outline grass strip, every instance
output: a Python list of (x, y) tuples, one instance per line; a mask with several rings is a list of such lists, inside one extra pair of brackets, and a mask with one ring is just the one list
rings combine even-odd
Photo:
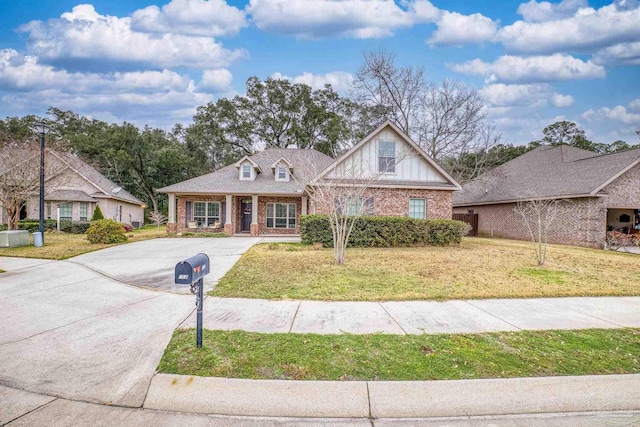
[(298, 244), (272, 243), (257, 245), (245, 252), (237, 264), (223, 277), (210, 294), (215, 296), (272, 299), (290, 299), (342, 301), (436, 300), (461, 299), (640, 295), (640, 265), (638, 255), (593, 249), (550, 244), (547, 265), (539, 268), (530, 242), (497, 239), (465, 238), (460, 245), (441, 247), (375, 248), (347, 248), (345, 266), (334, 266), (332, 250)]
[(640, 328), (554, 331), (528, 331), (454, 335), (411, 335), (403, 336), (378, 334), (366, 335), (268, 334), (234, 331), (204, 330), (203, 347), (198, 350), (195, 345), (195, 329), (180, 329), (175, 331), (158, 367), (159, 371), (171, 374), (254, 379), (335, 380), (433, 380), (607, 374), (640, 373)]

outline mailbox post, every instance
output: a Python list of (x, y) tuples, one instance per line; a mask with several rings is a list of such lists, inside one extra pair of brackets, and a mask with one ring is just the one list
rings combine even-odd
[(196, 255), (178, 263), (175, 267), (175, 283), (178, 284), (190, 285), (190, 289), (191, 293), (196, 294), (197, 320), (197, 337), (196, 342), (197, 348), (201, 348), (202, 344), (203, 310), (203, 277), (209, 273), (210, 269), (209, 257), (206, 254), (200, 253)]

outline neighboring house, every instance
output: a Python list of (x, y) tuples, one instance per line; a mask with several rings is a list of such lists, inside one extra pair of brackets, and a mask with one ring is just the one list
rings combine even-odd
[(522, 155), (463, 185), (463, 189), (454, 196), (454, 213), (465, 213), (471, 210), (478, 214), (478, 231), (481, 235), (520, 239), (529, 239), (529, 235), (514, 210), (518, 201), (549, 199), (564, 200), (562, 212), (549, 231), (549, 242), (591, 247), (603, 246), (607, 229), (619, 229), (626, 232), (634, 230), (640, 223), (640, 149), (602, 155), (564, 145), (557, 147), (542, 146)]
[[(144, 222), (144, 210), (146, 204), (101, 174), (94, 168), (73, 155), (48, 149), (46, 153), (45, 162), (55, 164), (53, 176), (47, 176), (45, 182), (45, 209), (44, 214), (46, 219), (57, 219), (57, 208), (60, 208), (60, 220), (83, 221), (90, 221), (95, 207), (99, 205), (104, 217), (140, 227)], [(39, 218), (39, 202), (37, 189), (35, 194), (26, 201), (21, 213), (21, 218)], [(5, 213), (0, 208), (0, 223), (6, 223)]]
[[(391, 122), (386, 122), (338, 159), (333, 159), (315, 150), (293, 148), (264, 150), (217, 171), (165, 187), (157, 191), (169, 194), (168, 231), (224, 231), (230, 234), (247, 233), (253, 236), (268, 234), (299, 234), (299, 216), (309, 213), (323, 213), (308, 196), (308, 191), (314, 191), (314, 183), (328, 176), (340, 185), (358, 184), (357, 180), (375, 178), (364, 195), (367, 199), (367, 213), (377, 215), (408, 216), (429, 219), (441, 218), (450, 219), (452, 214), (452, 192), (461, 188), (448, 174), (405, 134)], [(347, 174), (347, 169), (360, 171), (357, 177)], [(378, 174), (379, 169), (384, 167), (386, 172)]]

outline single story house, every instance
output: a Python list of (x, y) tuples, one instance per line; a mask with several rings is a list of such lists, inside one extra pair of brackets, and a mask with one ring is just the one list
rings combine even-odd
[[(57, 209), (60, 209), (60, 220), (87, 221), (91, 219), (96, 206), (99, 206), (105, 218), (112, 219), (135, 226), (142, 226), (144, 222), (144, 213), (145, 203), (100, 173), (93, 167), (71, 154), (53, 150), (47, 148), (45, 156), (45, 164), (50, 165), (51, 175), (45, 177), (45, 219), (57, 219)], [(20, 215), (20, 219), (39, 217), (39, 197), (37, 189), (34, 195), (24, 202)], [(0, 209), (0, 223), (6, 223), (5, 214), (4, 209)]]
[(309, 213), (326, 213), (327, 207), (318, 205), (310, 195), (319, 190), (321, 182), (345, 187), (362, 185), (362, 181), (367, 181), (365, 194), (367, 214), (451, 219), (452, 213), (452, 192), (461, 188), (452, 178), (398, 127), (387, 121), (336, 160), (312, 149), (284, 148), (271, 148), (243, 158), (236, 163), (207, 174), (159, 189), (169, 197), (168, 232), (199, 231), (224, 231), (230, 234), (246, 233), (252, 236), (272, 234), (299, 234), (299, 216)]
[(609, 154), (600, 154), (564, 145), (557, 147), (541, 146), (510, 161), (463, 185), (463, 189), (455, 194), (453, 204), (455, 213), (465, 213), (472, 211), (478, 215), (478, 231), (480, 235), (519, 239), (529, 239), (529, 234), (514, 209), (519, 201), (556, 199), (562, 201), (564, 207), (550, 228), (548, 236), (549, 242), (590, 247), (601, 247), (605, 241), (607, 230), (619, 230), (630, 233), (640, 228), (640, 148)]

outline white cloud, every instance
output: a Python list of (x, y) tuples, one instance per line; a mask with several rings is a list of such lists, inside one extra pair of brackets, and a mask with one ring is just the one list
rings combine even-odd
[(499, 23), (478, 13), (470, 15), (463, 15), (459, 13), (444, 11), (436, 22), (438, 28), (427, 41), (431, 46), (442, 45), (462, 45), (468, 43), (479, 43), (493, 41), (497, 33)]
[(161, 8), (154, 5), (135, 11), (131, 16), (131, 27), (134, 31), (196, 35), (216, 37), (217, 36), (232, 36), (237, 34), (243, 27), (247, 26), (246, 13), (233, 6), (229, 6), (224, 0), (172, 0)]
[(604, 78), (606, 74), (604, 67), (595, 64), (590, 61), (584, 61), (568, 55), (556, 54), (548, 56), (541, 56), (523, 57), (507, 55), (500, 57), (491, 64), (478, 59), (459, 64), (448, 65), (451, 69), (457, 72), (470, 75), (478, 75), (486, 77), (489, 82), (519, 82), (517, 83), (556, 81), (581, 79)]
[(631, 110), (634, 111), (640, 111), (640, 98), (636, 98), (638, 99), (633, 100), (628, 104)]
[(258, 28), (264, 31), (282, 34), (294, 35), (299, 38), (314, 39), (330, 37), (367, 38), (379, 38), (391, 36), (397, 29), (410, 27), (419, 22), (430, 22), (439, 16), (439, 10), (427, 0), (409, 0), (400, 2), (400, 5), (393, 0), (250, 0), (247, 10)]
[(339, 93), (346, 93), (354, 79), (353, 75), (349, 73), (341, 71), (337, 71), (324, 74), (316, 74), (305, 72), (295, 77), (291, 77), (277, 72), (271, 75), (272, 78), (281, 79), (287, 79), (295, 83), (301, 83), (306, 84), (315, 89), (323, 89), (326, 84), (330, 84), (335, 91)]
[(233, 77), (231, 73), (226, 69), (215, 69), (211, 70), (207, 70), (203, 71), (202, 79), (201, 79), (199, 87), (202, 89), (206, 89), (211, 90), (215, 93), (219, 93), (231, 90), (231, 85)]
[(640, 126), (640, 114), (627, 110), (626, 106), (618, 105), (612, 108), (604, 107), (597, 110), (592, 109), (585, 111), (582, 115), (583, 118), (592, 121), (596, 121), (605, 118), (624, 123), (628, 125)]
[(556, 93), (554, 93), (552, 97), (552, 103), (555, 107), (562, 108), (569, 107), (573, 105), (574, 99), (572, 96), (568, 95), (564, 95)]
[(156, 67), (170, 67), (185, 66), (195, 68), (208, 68), (213, 64), (225, 66), (246, 55), (244, 50), (228, 50), (210, 38), (171, 34), (167, 33), (158, 35), (133, 31), (131, 27), (131, 18), (127, 17), (121, 18), (98, 14), (92, 5), (80, 5), (73, 8), (72, 12), (64, 13), (60, 19), (52, 19), (45, 22), (33, 21), (21, 27), (21, 31), (29, 33), (28, 46), (30, 53), (44, 60), (60, 62), (81, 60), (99, 63), (107, 62), (144, 64)]
[(529, 2), (520, 4), (516, 12), (521, 15), (525, 21), (532, 22), (542, 22), (568, 18), (574, 15), (579, 9), (588, 7), (588, 3), (587, 0), (564, 0), (559, 3), (551, 3), (546, 1), (538, 2), (535, 0), (530, 0)]
[(102, 118), (109, 111), (129, 122), (139, 120), (141, 124), (150, 123), (168, 122), (176, 111), (194, 111), (197, 106), (207, 103), (212, 99), (210, 95), (198, 91), (191, 77), (170, 70), (104, 73), (85, 73), (56, 69), (52, 65), (40, 64), (34, 56), (24, 56), (11, 49), (0, 50), (0, 89), (4, 94), (2, 98), (3, 105), (11, 105), (11, 114), (32, 114), (36, 110), (44, 111), (52, 105), (62, 109), (69, 109), (81, 114), (99, 112)]
[(596, 52), (593, 58), (593, 62), (598, 64), (615, 65), (640, 65), (640, 42), (633, 42), (629, 43), (622, 43), (602, 49)]
[(495, 111), (503, 111), (499, 108), (505, 108), (517, 106), (536, 108), (546, 106), (549, 102), (556, 107), (565, 107), (570, 106), (573, 102), (573, 97), (556, 93), (554, 93), (552, 87), (548, 84), (520, 84), (508, 85), (499, 83), (486, 86), (479, 91)]
[(633, 42), (640, 39), (640, 8), (638, 8), (638, 0), (626, 2), (619, 2), (596, 9), (590, 8), (581, 8), (572, 16), (564, 19), (542, 22), (534, 22), (518, 21), (501, 29), (498, 38), (509, 52), (536, 53), (571, 52), (593, 52), (606, 47), (626, 42)]

